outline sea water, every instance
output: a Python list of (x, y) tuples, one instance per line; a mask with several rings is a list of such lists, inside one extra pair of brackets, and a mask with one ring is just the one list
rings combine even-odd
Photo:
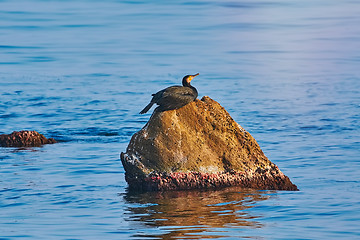
[[(248, 1), (115, 1), (77, 0), (73, 1), (1, 0), (0, 5), (0, 134), (27, 129), (36, 131), (57, 139), (59, 143), (38, 148), (0, 148), (0, 239), (242, 239), (360, 239), (360, 234), (360, 115), (360, 2), (355, 0), (285, 1), (276, 0)], [(185, 74), (201, 73), (193, 82), (201, 97), (207, 95), (220, 103), (238, 123), (253, 135), (268, 158), (277, 165), (300, 188), (299, 192), (277, 191), (262, 191), (234, 188), (212, 191), (189, 191), (154, 193), (132, 193), (128, 190), (118, 153), (125, 150), (132, 135), (143, 127), (152, 112), (139, 116), (139, 112), (149, 101), (152, 93), (171, 85), (178, 85)]]

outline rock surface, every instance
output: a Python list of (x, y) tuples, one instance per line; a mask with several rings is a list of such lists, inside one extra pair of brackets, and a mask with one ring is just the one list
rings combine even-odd
[(121, 153), (121, 159), (126, 173), (125, 176), (130, 188), (144, 190), (172, 190), (202, 188), (213, 188), (229, 186), (241, 186), (245, 188), (289, 190), (298, 190), (296, 185), (292, 184), (289, 178), (283, 174), (275, 164), (268, 160), (253, 137), (231, 118), (229, 114), (220, 104), (208, 97), (204, 97), (200, 100), (196, 100), (180, 109), (162, 112), (154, 112), (147, 124), (139, 131), (133, 135), (125, 153)]
[(35, 131), (14, 131), (13, 133), (9, 134), (4, 134), (0, 135), (0, 146), (3, 147), (39, 147), (44, 144), (49, 144), (56, 143), (56, 140), (52, 138), (48, 139), (41, 134)]

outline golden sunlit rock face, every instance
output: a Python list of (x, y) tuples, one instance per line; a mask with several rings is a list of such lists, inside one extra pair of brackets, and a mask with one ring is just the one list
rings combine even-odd
[(215, 188), (227, 186), (242, 186), (247, 188), (264, 189), (297, 190), (296, 186), (266, 157), (253, 137), (237, 123), (233, 120), (229, 114), (220, 104), (208, 97), (204, 97), (200, 100), (197, 100), (179, 109), (162, 112), (154, 112), (147, 124), (139, 131), (133, 135), (125, 153), (121, 153), (121, 159), (126, 172), (126, 179), (129, 184), (130, 188), (138, 188), (148, 190), (168, 190), (202, 188)]

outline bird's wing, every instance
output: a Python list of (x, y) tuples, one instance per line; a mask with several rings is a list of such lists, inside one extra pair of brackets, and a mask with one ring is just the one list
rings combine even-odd
[(171, 86), (173, 87), (169, 87), (165, 89), (162, 95), (162, 97), (180, 96), (193, 95), (194, 93), (192, 89), (187, 87), (179, 86)]
[(175, 109), (185, 105), (190, 102), (194, 100), (194, 92), (190, 88), (179, 86), (174, 86), (163, 89), (160, 94), (160, 91), (158, 97), (157, 94), (154, 97), (154, 102), (161, 106), (165, 109)]

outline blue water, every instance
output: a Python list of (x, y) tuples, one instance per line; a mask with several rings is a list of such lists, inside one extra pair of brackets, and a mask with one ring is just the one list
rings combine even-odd
[[(25, 129), (40, 131), (44, 136), (57, 138), (61, 143), (30, 149), (0, 148), (0, 239), (248, 239), (360, 239), (360, 27), (360, 2), (355, 0), (285, 1), (274, 0), (256, 1), (109, 1), (82, 0), (68, 1), (47, 1), (35, 0), (21, 1), (0, 0), (0, 134)], [(300, 192), (246, 190), (235, 188), (216, 191), (199, 191), (133, 194), (128, 192), (119, 155), (126, 147), (132, 135), (146, 123), (151, 114), (141, 115), (137, 113), (150, 101), (150, 94), (170, 85), (179, 84), (183, 75), (201, 72), (193, 82), (200, 96), (208, 95), (224, 106), (235, 120), (254, 136), (267, 156), (300, 188)]]

